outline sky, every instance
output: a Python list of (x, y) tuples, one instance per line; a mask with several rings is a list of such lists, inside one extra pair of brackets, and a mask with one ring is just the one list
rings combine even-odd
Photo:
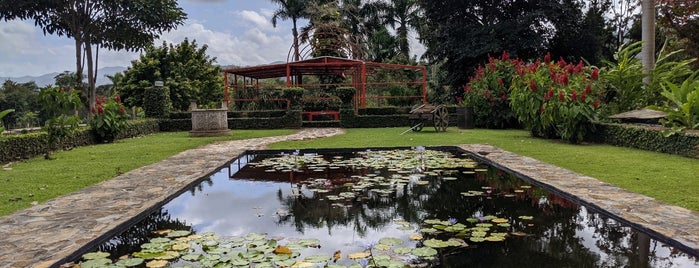
[[(281, 61), (286, 62), (288, 53), (292, 43), (291, 28), (291, 21), (280, 21), (276, 27), (272, 27), (271, 18), (277, 6), (270, 1), (264, 0), (178, 0), (179, 4), (187, 14), (188, 19), (174, 31), (165, 33), (154, 43), (159, 46), (164, 42), (179, 44), (186, 38), (196, 41), (198, 45), (208, 44), (207, 54), (216, 58), (216, 63), (222, 65), (251, 66)], [(44, 35), (41, 28), (35, 27), (33, 21), (0, 21), (0, 77), (36, 76), (54, 72), (75, 71), (75, 48), (73, 39), (51, 35)], [(99, 67), (130, 66), (132, 60), (138, 59), (139, 52), (113, 51), (102, 49), (99, 56)], [(419, 55), (425, 50), (414, 42), (416, 48), (412, 50)], [(307, 22), (301, 21), (299, 27), (304, 26)]]

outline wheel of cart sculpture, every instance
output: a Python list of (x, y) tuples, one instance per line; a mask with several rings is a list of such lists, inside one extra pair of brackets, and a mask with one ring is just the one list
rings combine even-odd
[(424, 123), (420, 120), (409, 120), (411, 121), (410, 125), (415, 127), (412, 128), (413, 133), (414, 132), (419, 132), (423, 129)]
[(438, 105), (433, 113), (433, 118), (435, 130), (437, 132), (446, 132), (448, 126), (449, 120), (447, 107), (443, 105)]

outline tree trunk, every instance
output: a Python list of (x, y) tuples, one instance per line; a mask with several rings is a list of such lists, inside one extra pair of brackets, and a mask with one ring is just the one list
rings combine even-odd
[(401, 21), (399, 28), (398, 27), (397, 32), (399, 40), (399, 48), (401, 53), (405, 56), (407, 60), (410, 60), (409, 49), (408, 33), (408, 29), (407, 22)]
[(299, 49), (298, 34), (297, 27), (297, 23), (296, 18), (292, 18), (293, 26), (292, 30), (293, 38), (294, 59), (294, 61), (298, 61), (300, 60)]
[(83, 43), (81, 38), (75, 37), (76, 62), (76, 85), (79, 86), (82, 84), (82, 79), (83, 67), (82, 62), (83, 58), (82, 57)]
[[(655, 60), (655, 13), (655, 0), (642, 0), (642, 50), (641, 54), (642, 58), (642, 64), (644, 68), (644, 72), (647, 74), (651, 73), (654, 68)], [(651, 81), (652, 77), (646, 75), (643, 80), (648, 85)]]
[(85, 48), (85, 58), (87, 61), (87, 72), (88, 84), (87, 89), (89, 101), (89, 108), (90, 112), (96, 108), (95, 89), (94, 87), (95, 83), (93, 73), (95, 72), (94, 67), (94, 63), (92, 55), (92, 48), (90, 43), (86, 42), (84, 46)]

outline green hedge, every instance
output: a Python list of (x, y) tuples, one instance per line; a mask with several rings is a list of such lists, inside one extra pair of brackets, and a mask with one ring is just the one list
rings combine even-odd
[(368, 128), (391, 127), (407, 127), (410, 123), (407, 114), (378, 115), (355, 115), (354, 110), (350, 109), (344, 109), (340, 111), (340, 117), (341, 125), (346, 128)]
[[(288, 111), (284, 110), (272, 110), (268, 111), (234, 112), (228, 112), (228, 129), (266, 129), (289, 128), (300, 128), (302, 123), (301, 120), (301, 111), (293, 110)], [(164, 119), (159, 121), (160, 131), (166, 132), (181, 131), (191, 131), (192, 128), (191, 115), (189, 117), (178, 119)], [(178, 114), (175, 118), (180, 118), (184, 116)]]
[[(18, 160), (30, 158), (45, 154), (48, 144), (48, 134), (44, 131), (40, 132), (16, 135), (7, 135), (0, 137), (0, 163), (5, 163)], [(130, 126), (119, 132), (116, 139), (121, 139), (155, 133), (158, 132), (158, 120), (148, 119), (146, 120), (134, 120)], [(61, 149), (83, 146), (96, 143), (95, 138), (92, 132), (89, 128), (81, 128), (72, 135), (63, 139), (59, 140), (57, 147)]]
[(680, 155), (690, 157), (699, 158), (699, 134), (678, 133), (665, 138), (662, 130), (640, 126), (619, 124), (603, 123), (595, 124), (595, 133), (590, 133), (586, 138), (587, 141), (602, 143), (618, 146), (628, 147), (651, 151)]

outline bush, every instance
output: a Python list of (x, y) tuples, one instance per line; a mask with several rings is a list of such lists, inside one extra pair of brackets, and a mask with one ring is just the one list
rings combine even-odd
[(95, 137), (99, 143), (104, 142), (109, 143), (114, 141), (120, 131), (129, 125), (128, 116), (125, 111), (125, 108), (121, 102), (120, 96), (117, 94), (114, 99), (107, 100), (105, 97), (96, 97), (96, 108), (92, 111), (93, 117), (90, 123), (91, 128), (94, 133)]
[(353, 100), (356, 94), (356, 89), (353, 87), (338, 87), (332, 90), (333, 94), (333, 95), (339, 98), (342, 103), (343, 107), (351, 107), (352, 105)]
[(304, 94), (304, 89), (299, 87), (289, 87), (291, 88), (286, 88), (282, 89), (282, 98), (287, 98), (290, 102), (291, 109), (300, 109), (302, 106), (302, 101)]
[(146, 117), (153, 118), (168, 118), (169, 113), (171, 104), (170, 105), (169, 91), (169, 87), (147, 87), (144, 91), (144, 95), (143, 106)]
[(551, 61), (548, 53), (543, 63), (538, 61), (527, 66), (519, 65), (513, 83), (510, 104), (518, 119), (528, 127), (534, 136), (551, 138), (555, 136), (559, 136), (568, 142), (575, 143), (582, 141), (586, 133), (593, 130), (592, 123), (598, 119), (603, 92), (599, 78), (599, 69), (585, 66), (582, 61), (575, 65), (566, 63), (562, 58), (557, 62)]
[(509, 98), (511, 85), (516, 74), (515, 70), (525, 64), (518, 59), (510, 59), (507, 52), (503, 52), (502, 56), (498, 59), (489, 57), (489, 63), (485, 66), (480, 66), (476, 69), (476, 73), (475, 77), (471, 77), (468, 84), (463, 86), (464, 93), (463, 98), (459, 103), (463, 106), (470, 106), (474, 108), (474, 121), (477, 127), (494, 128), (509, 128), (518, 126), (517, 118), (510, 107)]
[(662, 111), (668, 115), (660, 121), (662, 124), (676, 132), (685, 129), (699, 129), (699, 80), (696, 79), (699, 71), (697, 71), (680, 85), (677, 85), (669, 81), (663, 85), (663, 91), (661, 95), (666, 98), (663, 106), (652, 106), (651, 109)]
[(681, 132), (671, 136), (665, 137), (663, 129), (653, 128), (637, 125), (610, 124), (608, 123), (597, 123), (595, 133), (588, 133), (585, 140), (601, 143), (664, 153), (675, 154), (695, 158), (699, 158), (699, 134), (692, 134)]

